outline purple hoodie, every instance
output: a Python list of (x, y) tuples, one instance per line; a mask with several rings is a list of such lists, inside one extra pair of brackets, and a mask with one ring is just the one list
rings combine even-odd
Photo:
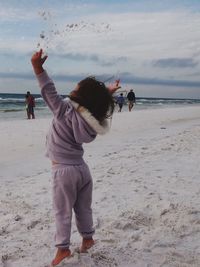
[(81, 106), (77, 103), (73, 101), (64, 99), (56, 92), (55, 86), (53, 82), (49, 77), (46, 71), (45, 71), (37, 76), (38, 81), (41, 88), (41, 93), (44, 100), (50, 109), (53, 113), (54, 117), (49, 131), (47, 137), (46, 143), (47, 151), (46, 155), (53, 161), (63, 164), (80, 164), (84, 162), (82, 157), (84, 152), (82, 145), (84, 143), (88, 143), (94, 140), (97, 134), (105, 134), (108, 130), (108, 122), (106, 119), (101, 125), (87, 109)]

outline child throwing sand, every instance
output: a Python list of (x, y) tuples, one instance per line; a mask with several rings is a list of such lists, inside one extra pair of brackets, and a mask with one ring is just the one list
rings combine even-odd
[(55, 257), (52, 262), (52, 266), (58, 265), (63, 259), (71, 256), (70, 245), (72, 210), (74, 210), (77, 228), (82, 238), (82, 243), (80, 248), (80, 252), (85, 252), (95, 244), (93, 239), (94, 231), (91, 205), (92, 199), (92, 178), (88, 167), (83, 158), (83, 149), (82, 144), (92, 142), (98, 134), (105, 134), (109, 128), (107, 118), (111, 116), (114, 110), (114, 101), (112, 95), (119, 87), (119, 80), (114, 85), (107, 88), (104, 83), (100, 82), (93, 78), (89, 77), (79, 82), (74, 90), (72, 91), (68, 100), (64, 100), (57, 92), (54, 84), (42, 66), (48, 57), (43, 55), (43, 50), (34, 53), (31, 59), (32, 65), (40, 86), (43, 98), (53, 114), (53, 120), (47, 138), (47, 155), (52, 162), (53, 190), (53, 204), (54, 208), (56, 225), (55, 244), (57, 251)]

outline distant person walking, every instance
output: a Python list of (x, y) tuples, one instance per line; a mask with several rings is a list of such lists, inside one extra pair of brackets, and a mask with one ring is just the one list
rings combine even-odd
[(28, 119), (35, 119), (34, 109), (35, 105), (35, 100), (34, 98), (28, 90), (27, 93), (25, 97), (26, 104), (27, 118)]
[(123, 106), (125, 101), (125, 99), (123, 95), (123, 93), (121, 93), (120, 96), (117, 97), (117, 103), (119, 107), (118, 113), (119, 112), (121, 112)]
[(131, 111), (135, 103), (135, 94), (132, 89), (131, 89), (128, 94), (127, 96), (128, 102), (129, 111)]

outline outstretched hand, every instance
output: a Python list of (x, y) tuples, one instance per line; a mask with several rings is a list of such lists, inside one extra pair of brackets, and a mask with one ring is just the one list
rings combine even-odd
[(121, 86), (119, 86), (120, 80), (119, 78), (118, 80), (116, 80), (114, 84), (108, 86), (108, 90), (109, 90), (111, 94), (115, 93), (117, 90), (121, 88)]
[(40, 51), (33, 54), (32, 59), (31, 57), (31, 61), (35, 74), (39, 74), (43, 72), (43, 70), (44, 72), (43, 65), (46, 60), (48, 56), (47, 55), (43, 56), (42, 57), (43, 51), (41, 48)]

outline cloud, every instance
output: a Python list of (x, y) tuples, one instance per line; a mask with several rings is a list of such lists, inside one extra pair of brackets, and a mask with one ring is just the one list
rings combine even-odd
[[(25, 80), (35, 80), (35, 76), (34, 74), (30, 72), (31, 73), (10, 72), (0, 72), (0, 78), (4, 79)], [(52, 79), (63, 82), (76, 82), (82, 80), (86, 76), (88, 75), (82, 74), (53, 74), (55, 75), (50, 75), (54, 78)]]
[[(156, 85), (184, 87), (195, 87), (199, 88), (200, 86), (200, 81), (194, 81), (171, 79), (159, 79), (155, 78), (143, 77), (136, 76), (131, 73), (127, 72), (124, 72), (119, 74), (122, 84), (131, 84), (152, 85)], [(88, 75), (84, 73), (70, 74), (60, 74), (59, 73), (51, 75), (54, 80), (62, 82), (77, 82), (83, 79)], [(34, 74), (32, 73), (26, 73), (0, 72), (0, 78), (5, 79), (3, 78), (8, 79), (8, 78), (12, 79), (31, 80), (35, 80)], [(110, 76), (107, 72), (106, 74), (97, 75), (93, 73), (89, 75), (93, 75), (100, 79), (99, 76), (103, 80), (107, 77), (111, 77), (114, 75), (110, 74)]]
[(41, 13), (45, 12), (51, 14), (50, 19), (53, 17), (59, 20), (62, 16), (66, 18), (66, 17), (71, 17), (72, 14), (76, 15), (78, 11), (79, 14), (89, 12), (89, 10), (96, 8), (93, 4), (82, 1), (71, 1), (73, 0), (63, 1), (58, 5), (56, 1), (52, 0), (45, 0), (41, 1), (37, 0), (32, 1), (20, 0), (21, 1), (13, 0), (1, 0), (0, 14), (0, 22), (11, 22), (30, 21), (35, 19), (38, 20), (38, 19), (45, 20), (41, 17)]
[[(2, 16), (2, 21), (16, 20), (16, 23), (3, 23), (0, 38), (0, 58), (4, 62), (0, 69), (0, 77), (11, 79), (21, 79), (29, 80), (34, 79), (33, 75), (26, 73), (5, 73), (5, 70), (14, 69), (15, 72), (30, 70), (27, 62), (30, 62), (30, 56), (36, 48), (39, 41), (45, 41), (40, 39), (40, 32), (44, 31), (50, 42), (47, 49), (45, 49), (49, 56), (48, 67), (58, 73), (54, 77), (60, 81), (77, 81), (85, 77), (86, 73), (102, 74), (106, 77), (112, 76), (113, 73), (120, 71), (122, 82), (149, 85), (186, 86), (199, 87), (198, 77), (193, 74), (200, 72), (199, 55), (200, 40), (199, 29), (200, 17), (198, 12), (194, 13), (185, 9), (180, 10), (174, 9), (173, 11), (151, 12), (140, 11), (130, 8), (126, 10), (118, 8), (113, 11), (111, 8), (103, 9), (102, 1), (100, 7), (98, 2), (88, 8), (84, 7), (84, 11), (78, 10), (75, 16), (73, 11), (68, 17), (69, 8), (73, 9), (73, 5), (69, 6), (59, 6), (54, 10), (52, 5), (53, 1), (49, 7), (53, 14), (50, 22), (42, 20), (38, 15), (38, 10), (44, 10), (44, 4), (39, 5), (39, 0), (33, 1), (33, 9), (28, 8), (31, 4), (24, 0), (22, 2), (27, 3), (23, 9), (20, 1), (20, 6), (15, 5), (12, 7), (0, 9), (0, 16)], [(103, 22), (109, 24), (111, 31), (104, 33), (92, 32), (90, 29), (71, 32), (62, 31), (68, 23), (79, 23), (83, 20), (88, 22), (88, 25), (94, 23), (99, 27)], [(51, 26), (57, 24), (56, 29), (63, 33), (60, 36), (51, 34)], [(64, 75), (60, 74), (66, 67), (72, 74)], [(48, 44), (43, 43), (41, 47), (45, 48)], [(3, 90), (3, 82), (0, 86)], [(79, 3), (79, 7), (83, 6)], [(27, 20), (25, 24), (23, 20)]]
[(30, 80), (35, 79), (34, 74), (32, 73), (18, 73), (14, 72), (16, 73), (10, 72), (0, 72), (0, 78), (7, 79), (7, 78), (14, 79), (21, 79)]
[(179, 80), (177, 79), (165, 79), (141, 77), (135, 76), (130, 73), (126, 72), (120, 74), (121, 81), (125, 83), (141, 84), (146, 85), (161, 85), (183, 87), (200, 87), (200, 81)]
[(65, 60), (69, 60), (81, 62), (86, 61), (86, 60), (94, 62), (103, 66), (111, 66), (115, 64), (117, 62), (127, 62), (128, 60), (128, 58), (124, 56), (108, 57), (106, 59), (100, 55), (96, 54), (84, 53), (86, 54), (80, 53), (57, 53), (53, 52), (52, 54), (51, 52), (51, 56), (54, 56), (58, 58), (64, 58)]
[(38, 14), (37, 14), (36, 10), (31, 10), (30, 8), (26, 8), (10, 7), (2, 7), (1, 5), (0, 14), (0, 22), (15, 22), (30, 21), (38, 18)]
[[(164, 60), (163, 54), (166, 59), (176, 59), (181, 58), (186, 59), (191, 57), (193, 52), (198, 50), (200, 45), (199, 28), (200, 19), (198, 14), (176, 12), (170, 13), (165, 12), (159, 13), (138, 13), (128, 12), (120, 13), (101, 13), (93, 15), (89, 14), (84, 17), (74, 18), (74, 22), (79, 22), (83, 20), (94, 22), (99, 26), (103, 22), (110, 24), (111, 32), (100, 34), (93, 32), (84, 32), (83, 30), (79, 32), (69, 32), (65, 33), (61, 36), (52, 36), (51, 32), (48, 33), (47, 28), (45, 33), (50, 40), (49, 51), (51, 53), (58, 51), (72, 57), (76, 60), (83, 55), (88, 59), (93, 61), (105, 63), (111, 63), (110, 58), (127, 58), (131, 61), (136, 62), (141, 62), (145, 60), (153, 61), (156, 57)], [(36, 33), (38, 36), (33, 35), (29, 38), (24, 39), (18, 47), (19, 40), (15, 39), (8, 39), (9, 43), (5, 41), (1, 45), (1, 50), (8, 47), (14, 51), (22, 51), (21, 46), (27, 50), (31, 50), (33, 46), (33, 41), (36, 48), (39, 33), (43, 30), (44, 26), (42, 23)], [(61, 22), (56, 24), (59, 31), (64, 30), (64, 26), (70, 21), (65, 16)], [(53, 16), (51, 24), (58, 22)], [(161, 62), (156, 63), (161, 65), (170, 62)], [(21, 34), (26, 37), (27, 32), (23, 33), (23, 28)], [(29, 27), (36, 27), (34, 24)], [(51, 31), (51, 25), (45, 25), (50, 27)], [(40, 21), (37, 16), (37, 21)]]
[(166, 68), (192, 68), (197, 66), (199, 64), (192, 58), (165, 58), (167, 59), (162, 59), (156, 60), (153, 62), (153, 66), (157, 67)]

